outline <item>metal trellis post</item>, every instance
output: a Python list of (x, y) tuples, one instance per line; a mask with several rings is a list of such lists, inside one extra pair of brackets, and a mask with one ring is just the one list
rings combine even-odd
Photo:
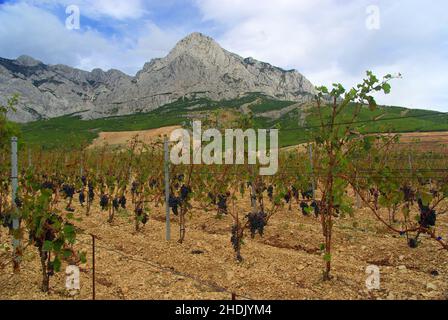
[(12, 198), (12, 204), (14, 211), (12, 218), (13, 236), (12, 245), (13, 243), (13, 269), (15, 273), (20, 272), (20, 259), (21, 261), (20, 252), (20, 215), (16, 203), (17, 194), (18, 186), (18, 168), (17, 145), (18, 140), (17, 137), (12, 137), (11, 142), (11, 176)]
[(169, 153), (168, 138), (169, 137), (165, 136), (164, 141), (164, 160), (165, 182), (165, 193), (166, 215), (166, 241), (170, 241), (171, 237), (170, 232), (171, 234), (170, 225), (170, 211), (169, 200), (170, 194), (169, 173)]

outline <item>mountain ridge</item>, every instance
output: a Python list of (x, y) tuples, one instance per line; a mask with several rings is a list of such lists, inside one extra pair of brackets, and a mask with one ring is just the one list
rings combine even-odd
[(14, 60), (0, 58), (0, 103), (15, 93), (20, 94), (20, 102), (15, 113), (7, 114), (12, 121), (25, 122), (62, 116), (80, 112), (84, 119), (94, 119), (112, 116), (117, 116), (151, 111), (183, 98), (205, 98), (217, 101), (238, 98), (251, 93), (261, 93), (278, 100), (302, 102), (309, 101), (315, 92), (313, 84), (296, 70), (285, 70), (251, 58), (245, 58), (224, 49), (212, 38), (197, 32), (191, 34), (179, 41), (165, 58), (156, 58), (144, 64), (143, 68), (132, 77), (116, 69), (105, 71), (96, 68), (89, 72), (64, 65), (48, 65), (29, 56), (21, 56)]

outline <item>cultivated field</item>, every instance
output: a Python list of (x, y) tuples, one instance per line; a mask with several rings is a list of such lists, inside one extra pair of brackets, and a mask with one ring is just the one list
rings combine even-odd
[[(96, 299), (231, 299), (233, 295), (240, 299), (448, 299), (448, 245), (445, 240), (448, 233), (448, 186), (446, 148), (448, 133), (403, 133), (400, 140), (384, 135), (376, 139), (371, 135), (351, 135), (347, 145), (336, 154), (322, 142), (286, 149), (279, 155), (279, 170), (274, 176), (260, 177), (257, 165), (224, 166), (220, 165), (169, 165), (159, 138), (178, 126), (135, 132), (104, 132), (88, 149), (21, 151), (19, 159), (18, 194), (15, 202), (11, 201), (11, 157), (3, 155), (0, 173), (0, 245), (0, 299), (92, 299), (94, 290)], [(81, 272), (81, 290), (72, 297), (65, 288), (65, 267), (77, 264)], [(14, 235), (20, 238), (25, 247), (21, 253), (20, 273), (13, 274), (11, 239)], [(379, 289), (369, 289), (367, 267), (378, 266), (380, 273)], [(165, 196), (170, 208), (172, 236), (170, 241), (165, 240)], [(11, 216), (16, 207), (22, 214), (21, 232), (15, 232)], [(338, 165), (329, 171), (328, 166), (338, 160)], [(135, 152), (135, 144), (142, 146), (141, 152)], [(260, 232), (252, 239), (250, 231)], [(184, 238), (180, 236), (183, 226), (186, 231)], [(171, 180), (165, 180), (165, 173), (169, 173)], [(93, 252), (92, 235), (96, 238)], [(103, 148), (104, 144), (118, 148)], [(95, 252), (95, 272), (92, 266)]]
[[(97, 235), (96, 258), (96, 299), (230, 299), (232, 292), (242, 296), (237, 299), (448, 299), (448, 253), (426, 238), (418, 249), (408, 248), (405, 238), (393, 235), (365, 209), (356, 210), (355, 217), (336, 219), (334, 235), (333, 281), (322, 282), (322, 254), (319, 248), (322, 236), (320, 222), (313, 217), (304, 217), (294, 203), (292, 211), (285, 207), (272, 218), (263, 237), (258, 236), (253, 240), (247, 237), (242, 248), (243, 263), (236, 263), (230, 241), (230, 229), (233, 221), (228, 217), (217, 219), (214, 212), (207, 212), (197, 209), (192, 210), (192, 219), (187, 221), (187, 235), (184, 244), (177, 244), (178, 229), (177, 218), (172, 217), (172, 242), (165, 242), (164, 207), (151, 208), (150, 221), (139, 233), (133, 230), (132, 213), (121, 210), (112, 226), (106, 222), (107, 213), (94, 210), (88, 218), (83, 214), (75, 214), (82, 219), (76, 224), (84, 231), (79, 235), (80, 245), (88, 254), (88, 262), (81, 266), (81, 292), (73, 299), (92, 299), (91, 238), (88, 233)], [(38, 253), (32, 245), (25, 250), (21, 274), (13, 276), (10, 272), (11, 266), (4, 266), (0, 273), (0, 299), (71, 299), (65, 291), (65, 276), (63, 272), (51, 279), (51, 289), (49, 294), (40, 292), (41, 274)], [(381, 290), (367, 290), (365, 283), (367, 278), (366, 269), (370, 265), (378, 265), (381, 271)], [(442, 234), (448, 234), (448, 215), (439, 216), (438, 225)], [(2, 229), (1, 243), (7, 243), (6, 229)], [(240, 203), (240, 207), (249, 211), (249, 203)], [(85, 210), (76, 204), (77, 211), (81, 212)], [(3, 249), (2, 256), (7, 255)]]
[(95, 139), (89, 147), (92, 149), (101, 147), (107, 145), (112, 147), (117, 146), (128, 146), (130, 141), (136, 138), (146, 144), (152, 143), (161, 137), (161, 136), (168, 135), (174, 130), (180, 128), (180, 126), (169, 126), (155, 129), (136, 131), (130, 131), (108, 132), (100, 132), (99, 137)]

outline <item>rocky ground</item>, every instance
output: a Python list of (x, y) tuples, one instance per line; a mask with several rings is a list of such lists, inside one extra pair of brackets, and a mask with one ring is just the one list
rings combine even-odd
[[(111, 225), (106, 222), (107, 214), (94, 210), (88, 218), (81, 207), (77, 207), (77, 216), (83, 219), (76, 224), (85, 231), (79, 236), (78, 248), (86, 251), (88, 262), (81, 266), (81, 291), (71, 298), (64, 289), (65, 277), (63, 272), (51, 278), (51, 293), (45, 294), (40, 292), (40, 266), (36, 249), (30, 245), (25, 250), (21, 274), (12, 275), (7, 244), (10, 240), (4, 228), (0, 232), (0, 243), (4, 244), (0, 249), (0, 299), (92, 299), (91, 233), (96, 234), (96, 299), (230, 299), (232, 291), (242, 299), (448, 299), (448, 253), (432, 240), (425, 238), (418, 249), (409, 249), (404, 238), (392, 234), (371, 215), (367, 209), (358, 209), (354, 218), (337, 219), (334, 226), (333, 279), (328, 282), (322, 281), (323, 259), (319, 246), (323, 239), (319, 222), (315, 218), (302, 216), (295, 204), (291, 212), (285, 207), (271, 219), (264, 236), (251, 239), (247, 235), (242, 249), (243, 263), (236, 263), (230, 241), (230, 229), (232, 222), (231, 217), (215, 218), (214, 213), (194, 209), (192, 216), (188, 217), (186, 238), (183, 244), (177, 243), (178, 231), (177, 217), (172, 218), (172, 242), (165, 241), (164, 208), (151, 208), (150, 222), (139, 232), (135, 232), (131, 214), (121, 211)], [(380, 267), (380, 289), (368, 291), (366, 287), (366, 269), (370, 264)], [(441, 236), (448, 236), (448, 215), (440, 215), (438, 219), (438, 229)], [(241, 204), (245, 211), (248, 204)]]

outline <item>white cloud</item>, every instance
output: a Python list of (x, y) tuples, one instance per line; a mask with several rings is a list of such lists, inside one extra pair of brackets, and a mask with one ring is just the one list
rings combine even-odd
[(446, 73), (448, 65), (446, 61), (442, 61), (438, 55), (429, 55), (425, 57), (429, 59), (430, 63), (416, 62), (413, 58), (401, 60), (398, 64), (381, 66), (373, 69), (377, 74), (398, 73), (403, 73), (403, 78), (392, 81), (392, 94), (382, 97), (381, 101), (387, 105), (402, 106), (411, 108), (430, 109), (441, 111), (448, 111), (448, 83), (446, 77)]
[(162, 30), (156, 25), (150, 21), (140, 20), (138, 27), (122, 25), (117, 25), (117, 30), (121, 28), (119, 36), (109, 37), (91, 28), (85, 28), (80, 31), (66, 29), (64, 22), (46, 10), (25, 3), (7, 4), (0, 7), (0, 57), (15, 58), (24, 53), (49, 64), (65, 64), (87, 70), (95, 68), (101, 68), (107, 70), (111, 68), (115, 68), (132, 75), (142, 68), (143, 64), (153, 58), (163, 56), (184, 34), (182, 30)]
[(71, 64), (76, 64), (78, 55), (87, 56), (91, 54), (95, 51), (110, 50), (110, 44), (98, 34), (94, 31), (88, 31), (81, 33), (70, 31), (66, 29), (64, 24), (51, 14), (43, 10), (22, 3), (13, 5), (3, 5), (0, 11), (0, 36), (1, 52), (2, 56), (13, 58), (21, 54), (27, 54), (39, 59), (42, 59), (53, 64), (57, 62)]
[[(223, 31), (217, 39), (225, 47), (241, 55), (254, 57), (284, 68), (296, 68), (317, 85), (330, 85), (334, 82), (343, 82), (347, 87), (354, 84), (364, 76), (366, 70), (373, 70), (382, 74), (401, 72), (404, 78), (393, 83), (392, 95), (378, 98), (381, 103), (430, 108), (448, 111), (448, 99), (447, 94), (448, 78), (444, 76), (448, 71), (448, 17), (446, 13), (448, 6), (445, 0), (437, 0), (427, 3), (416, 0), (348, 0), (344, 1), (330, 0), (278, 0), (274, 2), (267, 0), (195, 0), (205, 22), (218, 24)], [(366, 29), (366, 8), (371, 5), (377, 5), (380, 9), (381, 29), (374, 31)]]
[[(342, 82), (347, 88), (362, 79), (366, 70), (374, 70), (378, 75), (397, 72), (403, 73), (403, 79), (394, 81), (391, 95), (378, 99), (382, 103), (443, 110), (448, 111), (448, 36), (448, 3), (444, 0), (433, 0), (430, 4), (417, 0), (246, 0), (193, 0), (178, 2), (171, 0), (161, 8), (158, 3), (140, 0), (19, 0), (14, 4), (3, 4), (0, 8), (0, 57), (15, 58), (22, 54), (28, 54), (47, 63), (62, 63), (89, 70), (98, 67), (105, 69), (116, 68), (132, 75), (152, 58), (164, 56), (176, 43), (196, 26), (205, 33), (212, 33), (224, 48), (244, 56), (249, 56), (288, 69), (296, 68), (317, 85), (330, 85), (334, 82)], [(81, 11), (81, 30), (67, 30), (60, 15), (65, 13), (64, 5), (79, 4)], [(366, 8), (371, 5), (379, 5), (382, 29), (375, 31), (366, 30), (365, 24), (367, 16)], [(188, 5), (188, 1), (192, 1), (199, 13), (201, 20), (182, 12), (172, 12)], [(83, 24), (83, 16), (96, 20), (93, 24)], [(163, 28), (147, 17), (156, 17), (163, 22)]]
[(75, 5), (80, 8), (81, 14), (93, 19), (100, 19), (106, 17), (119, 20), (132, 19), (137, 19), (143, 16), (146, 12), (143, 0), (25, 0), (24, 2), (37, 6), (58, 6), (56, 5), (64, 6)]
[[(93, 1), (83, 0), (74, 1), (79, 3), (80, 8), (90, 16), (95, 17), (109, 16), (116, 19), (125, 19), (130, 18), (135, 19), (139, 18), (143, 16), (145, 12), (142, 1), (140, 0), (95, 0)], [(69, 0), (67, 1), (73, 3), (74, 0)]]

